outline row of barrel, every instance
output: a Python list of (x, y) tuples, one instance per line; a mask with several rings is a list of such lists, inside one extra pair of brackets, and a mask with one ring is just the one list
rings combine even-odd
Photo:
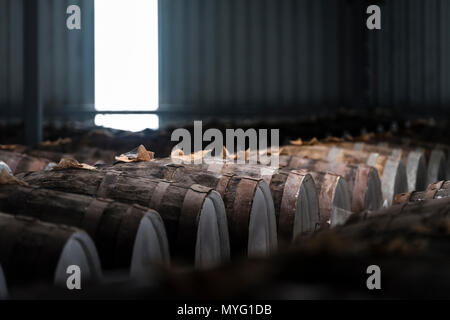
[[(0, 151), (3, 169), (0, 181), (0, 211), (8, 214), (0, 214), (0, 259), (9, 285), (20, 285), (39, 280), (50, 280), (60, 285), (65, 285), (67, 265), (80, 265), (86, 281), (100, 281), (102, 265), (104, 270), (126, 269), (131, 278), (143, 280), (151, 277), (157, 266), (167, 266), (171, 259), (173, 264), (194, 265), (198, 268), (208, 268), (238, 256), (265, 256), (275, 251), (277, 247), (287, 245), (297, 238), (324, 228), (344, 223), (352, 213), (377, 210), (383, 205), (388, 206), (402, 197), (395, 195), (425, 189), (427, 182), (443, 180), (446, 174), (446, 159), (443, 151), (422, 152), (418, 149), (394, 149), (366, 144), (332, 143), (312, 146), (296, 145), (282, 147), (279, 154), (280, 168), (257, 165), (242, 165), (222, 159), (215, 159), (199, 164), (176, 164), (168, 158), (144, 162), (120, 163), (89, 170), (73, 167), (54, 167), (50, 160), (10, 151)], [(432, 197), (441, 197), (445, 192), (442, 183)], [(401, 199), (414, 200), (415, 193)], [(0, 295), (3, 281), (0, 275)]]

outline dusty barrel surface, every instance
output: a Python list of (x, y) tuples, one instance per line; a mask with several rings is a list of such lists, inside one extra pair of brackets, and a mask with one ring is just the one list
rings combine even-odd
[(101, 277), (101, 270), (100, 263), (94, 243), (84, 231), (63, 225), (45, 223), (31, 217), (15, 216), (7, 214), (0, 214), (0, 261), (9, 287), (43, 281), (65, 287), (68, 276), (66, 272), (68, 267), (74, 265), (80, 267), (82, 287), (90, 282), (98, 282)]
[(138, 176), (154, 178), (162, 178), (184, 184), (197, 184), (209, 187), (217, 191), (223, 199), (228, 219), (231, 250), (232, 255), (265, 256), (276, 250), (278, 245), (277, 236), (277, 228), (274, 204), (269, 185), (261, 178), (245, 177), (231, 173), (219, 174), (198, 170), (198, 168), (176, 164), (159, 165), (157, 161), (134, 164), (121, 164), (114, 166), (115, 169)]
[(428, 200), (446, 198), (450, 197), (450, 181), (442, 181), (429, 185), (425, 191), (416, 191), (407, 193), (403, 193), (396, 195), (394, 203), (399, 204), (407, 202), (412, 202)]
[(201, 164), (175, 164), (169, 159), (161, 159), (150, 162), (135, 164), (119, 164), (114, 167), (118, 170), (124, 170), (140, 175), (152, 175), (169, 179), (183, 179), (191, 173), (200, 172), (208, 173), (216, 177), (219, 182), (223, 174), (235, 174), (264, 179), (269, 186), (272, 196), (274, 204), (277, 226), (278, 241), (290, 243), (297, 234), (313, 232), (316, 228), (319, 218), (319, 213), (318, 200), (313, 179), (308, 173), (297, 171), (282, 171), (261, 165), (238, 164), (234, 162), (212, 159)]
[(13, 175), (13, 173), (9, 166), (4, 162), (2, 161), (0, 161), (0, 171), (1, 173), (4, 169), (8, 174)]
[(167, 237), (162, 219), (156, 211), (137, 205), (131, 205), (105, 199), (93, 198), (88, 196), (43, 189), (35, 187), (12, 185), (0, 185), (0, 211), (18, 215), (30, 216), (46, 222), (69, 225), (80, 228), (87, 232), (94, 241), (98, 251), (103, 269), (129, 269), (131, 278), (144, 278), (152, 273), (152, 266), (159, 264), (167, 264), (169, 260), (169, 253)]
[(450, 189), (450, 181), (446, 181), (442, 180), (431, 184), (427, 187), (426, 191), (430, 191), (431, 192), (433, 191), (446, 190)]
[[(390, 207), (371, 212), (365, 212), (351, 216), (350, 223), (356, 223), (360, 221), (381, 217), (390, 217), (394, 218), (404, 214), (408, 214), (415, 217), (419, 220), (426, 220), (428, 216), (439, 215), (448, 219), (448, 214), (450, 211), (450, 198), (440, 198), (442, 199), (427, 200), (401, 203)], [(396, 224), (389, 222), (389, 224), (384, 224), (384, 226), (388, 225), (390, 228)], [(405, 222), (413, 225), (410, 218), (405, 221)], [(399, 223), (402, 220), (398, 219)]]
[(0, 161), (2, 161), (8, 165), (13, 174), (24, 172), (44, 170), (50, 161), (48, 159), (29, 156), (25, 154), (0, 150)]
[(444, 150), (446, 157), (446, 180), (450, 180), (450, 147), (446, 145), (441, 148)]
[(179, 262), (193, 264), (200, 268), (210, 267), (228, 259), (230, 254), (227, 220), (224, 204), (219, 194), (212, 189), (191, 183), (176, 183), (166, 180), (133, 176), (124, 172), (114, 171), (103, 172), (98, 170), (67, 169), (30, 173), (23, 175), (23, 179), (30, 184), (49, 189), (113, 199), (127, 204), (137, 204), (154, 209), (159, 213), (164, 222), (169, 242), (171, 256)]
[(445, 153), (439, 149), (433, 149), (430, 154), (428, 162), (427, 179), (427, 184), (431, 184), (441, 180), (445, 179), (447, 175), (447, 161)]
[(376, 169), (370, 166), (364, 165), (352, 165), (302, 157), (296, 156), (282, 156), (280, 158), (280, 166), (289, 169), (305, 169), (311, 171), (327, 172), (328, 171), (341, 175), (346, 181), (351, 195), (351, 210), (354, 212), (360, 212), (364, 210), (377, 210), (382, 204), (382, 197), (381, 184)]
[(27, 150), (25, 153), (30, 156), (35, 157), (48, 159), (52, 161), (57, 163), (63, 158), (68, 158), (75, 159), (80, 162), (85, 163), (92, 165), (97, 163), (101, 163), (112, 164), (114, 161), (115, 151), (104, 150), (96, 148), (82, 147), (78, 151), (74, 152), (60, 152), (45, 150)]
[[(450, 170), (448, 158), (450, 155), (450, 149), (446, 146), (439, 146), (421, 141), (417, 141), (410, 139), (402, 139), (398, 140), (394, 139), (394, 141), (380, 142), (379, 141), (378, 146), (396, 148), (401, 148), (406, 147), (414, 149), (418, 152), (423, 153), (427, 161), (427, 165), (426, 184), (430, 184), (440, 180), (444, 180), (448, 174)], [(422, 189), (416, 188), (415, 190), (424, 190)]]
[(377, 153), (384, 156), (390, 156), (401, 159), (406, 169), (408, 184), (408, 191), (421, 190), (425, 190), (427, 183), (427, 164), (424, 152), (422, 150), (403, 147), (391, 147), (368, 144), (360, 142), (356, 143), (343, 142), (338, 144), (339, 147), (351, 150), (372, 153)]
[[(445, 144), (439, 144), (434, 146), (435, 149), (440, 150), (444, 153), (446, 161), (445, 166), (445, 172), (446, 172), (445, 176), (445, 180), (450, 180), (450, 146)], [(434, 181), (442, 180), (443, 179), (438, 179)]]
[(236, 163), (223, 161), (206, 164), (208, 171), (220, 173), (233, 173), (263, 178), (269, 185), (273, 197), (278, 229), (278, 239), (282, 242), (290, 242), (299, 235), (306, 233), (314, 232), (317, 229), (320, 218), (318, 196), (312, 176), (307, 171), (291, 170), (281, 170), (261, 165), (241, 165)]
[(350, 193), (345, 179), (336, 174), (328, 172), (310, 172), (314, 180), (319, 197), (320, 219), (320, 223), (322, 227), (335, 226), (346, 222), (351, 215), (351, 206)]
[(350, 164), (365, 164), (376, 168), (381, 181), (384, 205), (391, 205), (395, 195), (407, 191), (407, 179), (405, 167), (400, 159), (390, 156), (383, 156), (377, 153), (370, 153), (359, 151), (348, 150), (336, 147), (321, 146), (286, 146), (281, 149), (281, 155), (295, 155), (334, 162)]

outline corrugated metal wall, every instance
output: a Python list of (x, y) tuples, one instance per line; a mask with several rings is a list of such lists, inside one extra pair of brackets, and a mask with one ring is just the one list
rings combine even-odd
[(396, 0), (394, 1), (385, 1), (382, 7), (382, 31), (369, 33), (370, 37), (371, 102), (372, 105), (390, 108), (404, 113), (415, 112), (436, 114), (449, 109), (450, 102), (450, 0)]
[(15, 1), (11, 0), (0, 0), (0, 113), (9, 118), (20, 113), (23, 101), (23, 40), (22, 42), (23, 26), (22, 0)]
[[(94, 109), (94, 11), (93, 0), (39, 0), (40, 38), (40, 63), (42, 90), (42, 101), (46, 118), (50, 119), (57, 115), (61, 116), (69, 109)], [(7, 118), (21, 116), (23, 101), (23, 4), (23, 0), (0, 0), (0, 115)], [(67, 7), (73, 4), (79, 5), (82, 11), (82, 30), (68, 30), (66, 26), (66, 20), (68, 16), (66, 12)], [(71, 114), (63, 117), (68, 120), (75, 120)]]
[[(166, 0), (160, 2), (160, 25), (161, 74), (160, 91), (162, 108), (176, 110), (184, 107), (216, 114), (220, 113), (261, 112), (265, 114), (279, 114), (288, 113), (307, 114), (340, 106), (363, 109), (380, 106), (404, 112), (441, 112), (450, 102), (450, 37), (450, 0), (351, 1), (347, 0)], [(366, 27), (366, 7), (371, 4), (379, 4), (382, 9), (382, 31), (368, 31)]]
[[(446, 0), (408, 0), (382, 1), (382, 31), (368, 31), (365, 26), (366, 7), (374, 1), (324, 0), (159, 0), (160, 39), (160, 98), (161, 110), (180, 110), (213, 115), (227, 114), (244, 115), (248, 114), (275, 115), (295, 113), (302, 115), (324, 111), (340, 106), (363, 108), (380, 106), (409, 112), (418, 111), (438, 112), (443, 110), (450, 102), (450, 2)], [(94, 97), (94, 31), (93, 0), (39, 0), (40, 7), (41, 63), (44, 107), (47, 117), (73, 109), (93, 109)], [(23, 0), (0, 0), (0, 110), (0, 115), (20, 115), (23, 102)], [(82, 7), (82, 31), (69, 31), (66, 27), (66, 7), (72, 3)]]
[(353, 65), (351, 61), (353, 52), (347, 45), (345, 31), (351, 28), (347, 18), (352, 11), (347, 9), (346, 0), (213, 0), (160, 0), (160, 101), (162, 109), (178, 109), (186, 106), (194, 110), (207, 110), (213, 113), (228, 112), (260, 112), (266, 109), (280, 113), (289, 112), (293, 106), (318, 107), (339, 105), (352, 90), (343, 88), (353, 82), (344, 80), (351, 77)]

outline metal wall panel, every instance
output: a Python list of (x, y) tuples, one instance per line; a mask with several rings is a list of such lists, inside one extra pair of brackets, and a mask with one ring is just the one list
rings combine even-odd
[(23, 35), (23, 20), (22, 9), (23, 7), (22, 0), (13, 1), (9, 0), (0, 0), (0, 113), (9, 118), (14, 116), (20, 113), (23, 97), (23, 43), (22, 38), (16, 35)]
[[(52, 119), (57, 116), (66, 120), (75, 120), (74, 115), (66, 113), (66, 110), (94, 109), (94, 9), (93, 0), (37, 0), (39, 4), (39, 39), (40, 65), (42, 86), (42, 101), (47, 119)], [(0, 118), (7, 119), (21, 117), (23, 104), (23, 81), (24, 77), (23, 62), (23, 0), (0, 0)], [(82, 30), (68, 30), (66, 26), (66, 20), (68, 16), (66, 12), (67, 7), (73, 4), (79, 5), (81, 9)]]
[(161, 32), (160, 49), (164, 54), (160, 70), (165, 80), (160, 85), (161, 109), (176, 110), (185, 106), (211, 114), (235, 113), (247, 111), (278, 114), (288, 112), (307, 114), (341, 106), (360, 108), (384, 107), (399, 111), (438, 112), (450, 103), (450, 37), (450, 5), (448, 0), (398, 0), (374, 1), (382, 7), (382, 31), (369, 31), (365, 28), (366, 8), (372, 1), (328, 0), (219, 0), (201, 1), (164, 0), (160, 23), (172, 31)]
[[(303, 115), (325, 111), (341, 106), (364, 108), (380, 106), (400, 111), (437, 112), (444, 110), (450, 101), (450, 2), (446, 0), (395, 0), (379, 2), (382, 9), (382, 31), (368, 31), (365, 27), (365, 7), (371, 1), (325, 0), (159, 0), (160, 105), (162, 110), (181, 110), (211, 115), (242, 114), (280, 115), (292, 113)], [(43, 102), (47, 118), (63, 114), (68, 110), (93, 109), (94, 97), (94, 0), (38, 0), (40, 5), (40, 48), (42, 56)], [(0, 0), (0, 110), (0, 114), (3, 118), (21, 114), (23, 99), (23, 0)], [(65, 27), (66, 9), (69, 4), (79, 4), (82, 9), (82, 31), (70, 31)]]
[(370, 39), (375, 56), (371, 60), (370, 71), (374, 78), (371, 101), (377, 106), (388, 108), (406, 114), (410, 113), (436, 115), (444, 111), (448, 114), (448, 107), (450, 103), (450, 63), (449, 59), (450, 49), (450, 2), (446, 0), (392, 0), (382, 2), (382, 31), (376, 31), (376, 36)]
[(187, 108), (215, 115), (226, 113), (286, 112), (294, 106), (336, 106), (342, 103), (341, 81), (340, 74), (343, 68), (341, 62), (343, 48), (340, 43), (343, 36), (340, 13), (345, 0), (208, 0), (162, 0), (160, 4), (160, 71), (161, 75), (160, 90), (161, 109), (168, 110)]

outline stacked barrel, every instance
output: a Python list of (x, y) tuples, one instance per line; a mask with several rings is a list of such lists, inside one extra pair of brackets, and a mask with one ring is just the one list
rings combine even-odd
[(111, 274), (120, 271), (130, 279), (145, 283), (153, 281), (161, 270), (168, 268), (179, 270), (208, 269), (235, 259), (269, 256), (314, 233), (343, 224), (357, 214), (376, 214), (381, 208), (407, 202), (441, 198), (450, 196), (450, 182), (441, 181), (447, 177), (446, 150), (439, 150), (374, 141), (354, 142), (331, 139), (313, 143), (297, 143), (282, 147), (271, 156), (278, 156), (277, 168), (260, 162), (249, 164), (247, 159), (241, 164), (231, 157), (201, 158), (198, 163), (182, 162), (174, 158), (164, 158), (119, 162), (109, 165), (100, 165), (96, 157), (101, 151), (89, 153), (85, 160), (96, 167), (79, 165), (69, 161), (56, 165), (58, 156), (76, 158), (76, 155), (39, 152), (21, 148), (0, 151), (0, 297), (6, 297), (8, 288), (43, 282), (65, 287), (74, 265), (80, 268), (84, 287), (101, 282)]
[(432, 213), (441, 213), (445, 215), (447, 210), (447, 203), (439, 200), (450, 197), (450, 182), (447, 181), (450, 175), (450, 147), (442, 144), (435, 144), (417, 139), (394, 137), (391, 133), (385, 134), (373, 135), (356, 143), (340, 142), (339, 146), (347, 149), (362, 150), (369, 152), (376, 152), (382, 154), (389, 154), (394, 157), (401, 158), (406, 168), (408, 184), (407, 190), (403, 192), (396, 192), (393, 201), (393, 207), (385, 210), (374, 213), (375, 215), (394, 214), (401, 214), (407, 212), (415, 212), (422, 216)]

